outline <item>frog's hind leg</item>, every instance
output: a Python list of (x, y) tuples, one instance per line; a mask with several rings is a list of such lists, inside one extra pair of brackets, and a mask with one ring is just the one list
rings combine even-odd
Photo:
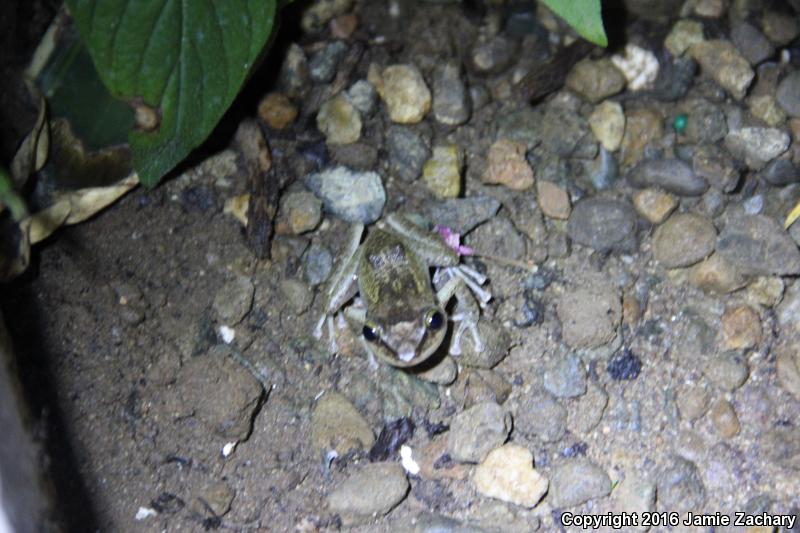
[[(483, 352), (484, 344), (479, 333), (477, 326), (480, 315), (479, 305), (482, 301), (475, 295), (473, 287), (467, 283), (463, 277), (451, 273), (449, 279), (437, 292), (437, 301), (443, 306), (451, 297), (455, 296), (457, 301), (456, 312), (450, 316), (450, 320), (457, 324), (450, 343), (449, 354), (457, 356), (462, 354), (461, 342), (464, 332), (469, 331), (472, 336), (475, 352)], [(483, 290), (490, 297), (489, 293)]]

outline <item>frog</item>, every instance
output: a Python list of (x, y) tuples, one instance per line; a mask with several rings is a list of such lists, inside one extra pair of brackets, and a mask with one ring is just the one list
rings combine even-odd
[[(418, 366), (429, 360), (439, 349), (447, 336), (449, 322), (456, 324), (448, 350), (449, 355), (460, 356), (462, 336), (467, 332), (472, 336), (474, 350), (481, 352), (484, 348), (477, 326), (481, 310), (491, 300), (491, 293), (481, 286), (487, 282), (486, 277), (461, 262), (461, 255), (468, 250), (452, 240), (453, 234), (448, 231), (430, 231), (414, 223), (406, 215), (395, 213), (385, 217), (370, 228), (362, 243), (365, 228), (364, 224), (352, 224), (345, 248), (321, 293), (323, 312), (314, 329), (313, 335), (319, 340), (327, 323), (330, 352), (337, 353), (334, 318), (344, 316), (345, 321), (358, 337), (360, 343), (374, 366), (376, 358), (395, 367), (406, 368)], [(455, 296), (454, 314), (448, 315), (447, 306)]]

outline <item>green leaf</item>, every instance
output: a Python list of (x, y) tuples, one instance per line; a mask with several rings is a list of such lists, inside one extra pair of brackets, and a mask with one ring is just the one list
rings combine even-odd
[(600, 46), (606, 47), (608, 44), (603, 24), (601, 13), (601, 0), (543, 0), (544, 3), (554, 12), (568, 23), (581, 36), (591, 42)]
[(134, 165), (142, 182), (151, 187), (206, 139), (236, 96), (266, 44), (273, 25), (277, 0), (67, 0), (67, 4), (88, 48), (101, 78), (112, 94), (129, 102), (136, 110), (140, 128), (131, 131), (129, 139)]

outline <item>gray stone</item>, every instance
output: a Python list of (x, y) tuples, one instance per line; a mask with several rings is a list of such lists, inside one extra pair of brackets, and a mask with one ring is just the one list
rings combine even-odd
[(377, 101), (377, 92), (372, 84), (365, 80), (359, 80), (351, 86), (347, 93), (351, 102), (355, 107), (360, 112), (365, 116), (371, 115), (375, 109)]
[(559, 508), (568, 508), (577, 506), (593, 499), (604, 497), (610, 493), (612, 488), (611, 481), (604, 469), (586, 459), (575, 459), (564, 462), (553, 470), (550, 480), (550, 488), (549, 497), (553, 506)]
[(305, 279), (313, 286), (318, 285), (326, 280), (330, 274), (333, 263), (333, 257), (330, 251), (326, 247), (316, 244), (311, 244), (303, 255), (303, 259)]
[(652, 187), (659, 187), (669, 192), (682, 196), (699, 196), (707, 190), (708, 184), (705, 179), (695, 174), (689, 164), (677, 159), (659, 159), (644, 161), (638, 165), (628, 174), (627, 178), (631, 185), (641, 188)]
[(796, 15), (772, 10), (768, 10), (763, 13), (761, 21), (763, 30), (766, 36), (774, 43), (778, 46), (785, 46), (792, 42), (800, 32), (800, 25), (797, 20)]
[(775, 49), (767, 38), (756, 27), (745, 21), (739, 21), (734, 23), (731, 31), (731, 38), (733, 42), (750, 64), (754, 66), (769, 58), (775, 53)]
[(689, 49), (690, 54), (701, 66), (702, 70), (710, 74), (714, 80), (737, 100), (743, 99), (754, 77), (754, 73), (747, 61), (730, 41), (723, 40), (711, 40), (693, 44)]
[(718, 190), (728, 193), (733, 191), (738, 186), (741, 175), (740, 170), (727, 152), (716, 144), (698, 146), (694, 151), (692, 158), (692, 169), (697, 176), (708, 181), (711, 186)]
[(776, 97), (781, 108), (788, 114), (793, 117), (800, 117), (800, 70), (795, 70), (785, 77), (778, 85), (776, 93)]
[(374, 172), (355, 172), (340, 166), (305, 176), (305, 184), (322, 200), (326, 210), (349, 222), (367, 224), (374, 222), (380, 217), (385, 201), (385, 192), (379, 175)]
[(800, 181), (800, 170), (790, 159), (776, 159), (772, 161), (760, 172), (760, 176), (768, 183), (774, 186), (780, 187)]
[(374, 435), (368, 423), (349, 400), (341, 394), (328, 390), (315, 404), (311, 417), (311, 424), (312, 444), (316, 453), (334, 450), (341, 456), (352, 450), (369, 450), (375, 440)]
[(687, 138), (698, 143), (715, 143), (724, 138), (727, 132), (727, 127), (726, 118), (721, 107), (714, 103), (705, 99), (696, 99), (690, 101), (685, 108), (687, 119), (686, 127), (684, 132)]
[(495, 366), (507, 356), (511, 343), (510, 335), (505, 327), (487, 318), (481, 318), (477, 326), (479, 334), (484, 345), (483, 350), (479, 351), (475, 349), (473, 336), (466, 333), (461, 340), (462, 353), (459, 357), (458, 363), (464, 366), (489, 369)]
[(559, 398), (574, 398), (583, 395), (587, 389), (586, 381), (587, 375), (582, 361), (576, 354), (570, 354), (567, 356), (559, 359), (552, 365), (545, 369), (543, 376), (543, 385), (546, 390)]
[(638, 248), (637, 225), (637, 215), (633, 207), (625, 201), (602, 198), (589, 198), (579, 202), (574, 206), (567, 225), (569, 235), (573, 241), (603, 252), (609, 251), (620, 252), (634, 252)]
[(769, 162), (786, 151), (790, 143), (790, 137), (786, 132), (775, 128), (747, 127), (731, 131), (725, 136), (725, 145), (733, 156), (744, 160), (749, 167), (755, 170), (761, 169)]
[(620, 323), (622, 311), (618, 289), (611, 286), (604, 286), (590, 285), (565, 292), (557, 302), (556, 312), (561, 323), (564, 342), (569, 346), (576, 349), (589, 348), (594, 348), (607, 344), (615, 338), (616, 330)]
[(395, 125), (388, 129), (386, 140), (388, 155), (389, 169), (392, 174), (405, 181), (410, 182), (418, 178), (421, 174), (424, 165), (431, 155), (430, 136), (424, 136), (411, 127)]
[(375, 168), (378, 158), (378, 151), (374, 146), (360, 142), (346, 144), (332, 144), (328, 146), (332, 159), (341, 165), (357, 171), (368, 171)]
[(469, 98), (466, 87), (462, 79), (459, 64), (452, 62), (439, 65), (433, 72), (433, 111), (435, 119), (440, 123), (449, 126), (453, 126), (463, 124), (469, 119), (470, 113)]
[(472, 51), (472, 63), (477, 70), (484, 73), (498, 73), (508, 67), (515, 56), (516, 50), (515, 43), (502, 35), (498, 34), (490, 39), (476, 44)]
[(703, 511), (706, 498), (706, 491), (699, 471), (694, 463), (678, 456), (673, 456), (659, 471), (656, 478), (657, 482), (658, 506), (661, 511), (677, 512), (683, 515), (690, 511), (696, 513)]
[(333, 490), (327, 499), (330, 511), (341, 516), (344, 525), (351, 525), (369, 522), (375, 518), (386, 514), (405, 498), (409, 488), (408, 482), (403, 469), (399, 463), (378, 462), (366, 465), (343, 482)]
[(476, 405), (458, 414), (452, 421), (448, 435), (448, 449), (452, 458), (457, 461), (475, 463), (482, 461), (491, 450), (503, 444), (507, 438), (512, 426), (512, 419), (510, 414), (495, 402), (484, 402)]
[(781, 227), (772, 219), (762, 215), (742, 216), (729, 220), (717, 239), (716, 250), (720, 255), (744, 274), (769, 275), (795, 275), (800, 273), (800, 252), (797, 245)]
[(745, 383), (749, 376), (749, 369), (746, 360), (740, 357), (728, 354), (724, 354), (715, 357), (706, 364), (703, 369), (703, 373), (714, 385), (727, 392), (731, 392), (739, 388)]
[(653, 240), (653, 257), (666, 268), (674, 268), (690, 266), (706, 258), (713, 252), (716, 239), (716, 229), (709, 219), (693, 213), (677, 213), (672, 216), (656, 230)]
[(308, 64), (309, 74), (312, 80), (319, 83), (327, 83), (331, 81), (335, 75), (338, 64), (347, 51), (347, 45), (341, 41), (334, 41), (315, 53), (311, 58)]
[(429, 220), (435, 224), (448, 227), (455, 232), (462, 235), (467, 233), (496, 214), (500, 206), (500, 202), (494, 197), (482, 195), (463, 198), (456, 198), (437, 201), (429, 201), (423, 207), (423, 211)]
[(597, 60), (584, 60), (575, 65), (568, 75), (565, 83), (567, 87), (585, 98), (592, 103), (598, 103), (608, 97), (618, 93), (624, 89), (626, 81), (622, 72), (607, 57)]
[(252, 307), (253, 298), (255, 289), (251, 280), (243, 276), (237, 276), (236, 278), (227, 282), (216, 295), (213, 304), (213, 308), (217, 316), (219, 321), (231, 326), (237, 324), (245, 317)]
[(561, 439), (565, 433), (568, 414), (567, 409), (552, 396), (544, 391), (518, 398), (514, 410), (515, 431), (530, 437), (535, 437), (544, 442), (555, 442)]

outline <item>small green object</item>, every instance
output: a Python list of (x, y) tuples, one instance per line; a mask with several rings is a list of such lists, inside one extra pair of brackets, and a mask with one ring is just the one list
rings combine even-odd
[(608, 42), (602, 19), (602, 6), (600, 0), (543, 0), (544, 4), (565, 21), (583, 38), (599, 46), (608, 47)]
[(687, 115), (682, 113), (676, 116), (673, 123), (674, 130), (678, 133), (682, 133), (685, 129), (687, 125), (687, 121), (688, 119)]

